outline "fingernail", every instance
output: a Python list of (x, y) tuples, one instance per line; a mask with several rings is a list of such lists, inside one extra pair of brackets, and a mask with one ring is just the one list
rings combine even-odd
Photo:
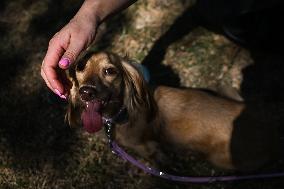
[(63, 95), (62, 95), (59, 97), (65, 100), (67, 100), (67, 97)]
[(68, 67), (70, 63), (70, 60), (67, 58), (62, 58), (59, 62), (60, 65), (64, 67)]
[(65, 100), (67, 100), (67, 97), (66, 96), (61, 94), (59, 91), (59, 90), (56, 89), (54, 90), (57, 95), (61, 98)]
[(60, 90), (56, 89), (54, 90), (56, 94), (60, 97), (63, 95), (58, 91)]

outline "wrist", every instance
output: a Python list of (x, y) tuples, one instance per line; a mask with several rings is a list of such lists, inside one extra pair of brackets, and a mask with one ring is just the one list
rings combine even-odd
[(85, 0), (80, 10), (82, 10), (82, 12), (85, 12), (92, 16), (97, 22), (97, 24), (100, 24), (110, 16), (126, 8), (135, 2), (137, 0)]
[(77, 13), (74, 17), (76, 18), (80, 17), (85, 19), (83, 20), (88, 20), (90, 22), (94, 23), (95, 25), (99, 25), (102, 21), (102, 14), (100, 8), (100, 1), (98, 0), (85, 0), (83, 4)]

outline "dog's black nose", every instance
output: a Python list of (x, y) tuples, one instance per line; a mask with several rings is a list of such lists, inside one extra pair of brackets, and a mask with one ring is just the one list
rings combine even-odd
[(80, 96), (82, 100), (86, 101), (90, 101), (95, 99), (96, 95), (96, 89), (92, 87), (86, 86), (84, 86), (80, 88), (79, 91)]

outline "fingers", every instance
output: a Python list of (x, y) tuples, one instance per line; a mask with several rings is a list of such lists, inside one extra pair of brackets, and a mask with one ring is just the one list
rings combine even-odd
[[(53, 90), (47, 78), (46, 77), (45, 73), (44, 72), (42, 68), (41, 70), (41, 75), (44, 80), (45, 81), (47, 86), (52, 90)], [(44, 64), (44, 60), (43, 63), (41, 64)]]
[(65, 93), (65, 90), (60, 78), (57, 72), (58, 70), (58, 63), (61, 57), (65, 50), (64, 49), (65, 44), (61, 42), (64, 41), (68, 41), (68, 38), (62, 36), (60, 40), (57, 33), (50, 41), (48, 49), (46, 55), (42, 64), (41, 74), (47, 85), (51, 90), (60, 96)]
[(67, 97), (67, 93), (70, 88), (70, 82), (67, 78), (64, 72), (59, 69), (58, 66), (62, 69), (66, 69), (76, 60), (80, 53), (80, 52), (84, 50), (85, 46), (85, 41), (83, 40), (80, 41), (81, 38), (75, 35), (75, 37), (71, 38), (71, 35), (66, 35), (59, 33), (54, 36), (50, 41), (48, 49), (42, 65), (42, 74), (41, 74), (47, 85), (50, 89), (62, 98)]
[(75, 61), (83, 50), (85, 49), (85, 45), (84, 41), (78, 39), (83, 39), (75, 35), (75, 37), (70, 37), (70, 42), (65, 52), (59, 62), (59, 67), (63, 69), (65, 69), (69, 68), (70, 65), (75, 62)]
[[(49, 88), (56, 94), (61, 98), (66, 100), (68, 95), (67, 93), (66, 93), (62, 95), (62, 93), (56, 88), (54, 89), (51, 85), (48, 79), (47, 78), (47, 77), (44, 71), (43, 70), (42, 68), (41, 71), (41, 75), (44, 80)], [(70, 89), (70, 84), (68, 84), (68, 89)], [(43, 64), (44, 66), (44, 61)], [(56, 78), (56, 75), (55, 76)], [(66, 84), (66, 81), (65, 82)]]
[(83, 50), (91, 43), (96, 33), (95, 25), (90, 25), (89, 23), (85, 23), (84, 19), (76, 19), (72, 21), (67, 25), (63, 28), (50, 40), (48, 49), (45, 57), (42, 66), (41, 74), (47, 85), (51, 90), (57, 94), (62, 98), (67, 97), (70, 86), (70, 82), (67, 78), (64, 70), (69, 68), (70, 65), (75, 62), (75, 61)]

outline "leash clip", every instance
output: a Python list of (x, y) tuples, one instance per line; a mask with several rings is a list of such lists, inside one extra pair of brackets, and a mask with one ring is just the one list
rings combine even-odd
[(106, 135), (108, 139), (109, 146), (112, 148), (113, 134), (113, 130), (114, 124), (113, 122), (109, 120), (105, 120), (104, 122), (105, 130)]

